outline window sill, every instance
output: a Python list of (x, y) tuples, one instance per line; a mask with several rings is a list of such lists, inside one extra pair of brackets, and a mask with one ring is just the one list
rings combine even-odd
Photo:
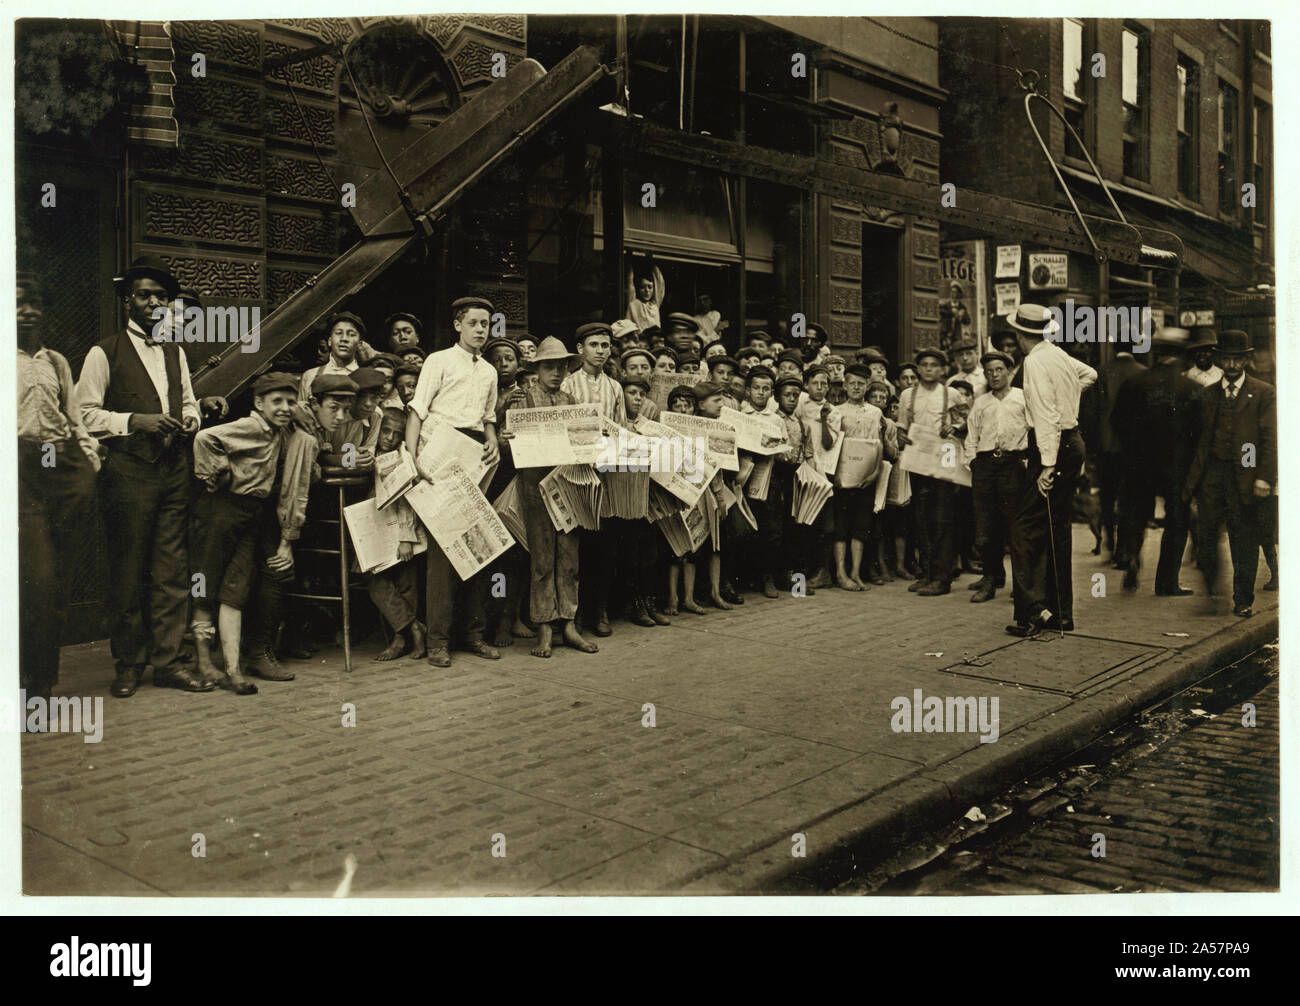
[(1131, 188), (1148, 193), (1154, 193), (1154, 188), (1151, 183), (1145, 180), (1126, 175), (1121, 175), (1121, 183)]

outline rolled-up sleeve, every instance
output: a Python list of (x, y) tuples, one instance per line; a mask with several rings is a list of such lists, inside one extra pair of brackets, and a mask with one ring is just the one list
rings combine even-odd
[(98, 346), (93, 346), (89, 351), (83, 363), (81, 374), (75, 389), (76, 403), (86, 430), (92, 435), (101, 438), (105, 437), (126, 436), (129, 431), (130, 413), (119, 413), (106, 410), (103, 405), (110, 378), (109, 364), (103, 350)]
[(441, 387), (442, 379), (441, 365), (435, 354), (431, 355), (423, 364), (412, 399), (407, 407), (423, 421), (427, 419), (430, 405)]
[(1056, 397), (1061, 393), (1058, 379), (1050, 364), (1036, 359), (1032, 354), (1025, 359), (1025, 378), (1023, 391), (1042, 464), (1051, 467), (1056, 464), (1061, 432), (1061, 416)]
[(497, 421), (496, 410), (498, 395), (498, 383), (493, 369), (490, 385), (487, 389), (485, 409), (482, 420), (485, 426), (490, 425), (495, 426)]

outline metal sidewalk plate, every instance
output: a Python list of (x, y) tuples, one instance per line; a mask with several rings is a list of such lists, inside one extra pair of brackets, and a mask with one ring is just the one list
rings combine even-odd
[(1163, 648), (1101, 639), (1067, 633), (1063, 638), (1059, 634), (1046, 632), (1035, 638), (1013, 641), (1004, 646), (943, 668), (945, 672), (963, 676), (1007, 683), (1073, 696), (1161, 656), (1167, 651)]

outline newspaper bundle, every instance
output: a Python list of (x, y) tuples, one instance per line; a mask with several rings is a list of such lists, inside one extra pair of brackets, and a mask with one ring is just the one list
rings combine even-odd
[(813, 464), (820, 472), (830, 478), (836, 473), (846, 437), (842, 432), (835, 436), (832, 446), (828, 449), (822, 447), (820, 423), (810, 429), (814, 451)]
[(767, 501), (775, 461), (770, 456), (755, 459), (752, 472), (745, 484), (745, 495), (750, 499), (762, 501)]
[(444, 553), (461, 579), (466, 581), (511, 547), (514, 539), (479, 487), (476, 478), (459, 461), (451, 459), (432, 472), (432, 482), (420, 481), (407, 492), (405, 498)]
[(676, 557), (680, 557), (698, 550), (710, 536), (710, 522), (709, 511), (712, 501), (712, 494), (703, 494), (695, 505), (680, 513), (673, 514), (656, 523)]
[(725, 421), (670, 412), (660, 414), (659, 423), (672, 429), (691, 443), (703, 445), (708, 462), (726, 471), (739, 471), (739, 461), (737, 450), (737, 431)]
[(838, 486), (848, 489), (859, 488), (870, 483), (875, 476), (881, 460), (883, 449), (881, 441), (875, 438), (850, 438), (846, 437), (843, 442), (835, 471), (835, 482)]
[(873, 512), (880, 513), (886, 505), (891, 474), (894, 466), (888, 461), (881, 461), (880, 468), (875, 487)]
[(636, 471), (601, 471), (599, 476), (604, 488), (601, 516), (625, 519), (641, 519), (647, 517), (648, 495), (651, 482), (649, 470)]
[(683, 502), (652, 481), (649, 487), (646, 518), (652, 522), (657, 522), (667, 517), (680, 512), (684, 509)]
[(723, 406), (720, 419), (736, 430), (736, 444), (738, 449), (759, 455), (771, 455), (780, 453), (789, 447), (788, 434), (784, 423), (778, 416), (755, 413), (749, 414)]
[(804, 462), (799, 465), (794, 474), (791, 513), (797, 524), (812, 525), (821, 513), (822, 509), (834, 493), (830, 481), (810, 463)]
[(517, 542), (527, 551), (529, 550), (526, 533), (523, 493), (517, 476), (507, 486), (493, 503), (493, 507)]
[(971, 483), (971, 473), (964, 460), (963, 444), (955, 438), (942, 438), (933, 430), (913, 421), (906, 435), (913, 442), (905, 447), (899, 459), (899, 467), (909, 473), (926, 476), (969, 487)]
[(581, 528), (594, 531), (599, 529), (599, 520), (602, 507), (603, 486), (593, 467), (585, 466), (558, 466), (539, 482), (539, 487), (545, 506), (557, 532), (570, 532)]
[[(390, 507), (380, 510), (372, 497), (344, 507), (344, 515), (358, 566), (363, 573), (381, 572), (398, 564), (399, 530), (402, 520), (399, 507)], [(418, 541), (413, 544), (413, 554), (419, 554), (427, 550), (428, 545), (426, 537), (421, 533)]]
[(382, 510), (401, 497), (420, 479), (412, 457), (403, 442), (397, 450), (378, 455), (375, 461), (376, 489), (374, 500), (376, 508)]
[(594, 464), (600, 456), (604, 442), (600, 408), (596, 403), (534, 408), (513, 408), (506, 411), (506, 427), (513, 435), (510, 445), (515, 468), (550, 467), (558, 465)]

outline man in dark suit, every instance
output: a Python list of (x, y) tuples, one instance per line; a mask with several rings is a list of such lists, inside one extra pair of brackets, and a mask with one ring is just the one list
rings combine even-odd
[(1201, 386), (1182, 375), (1183, 347), (1191, 340), (1188, 330), (1179, 328), (1161, 328), (1155, 332), (1151, 341), (1154, 364), (1149, 371), (1143, 366), (1117, 389), (1107, 428), (1121, 460), (1120, 538), (1115, 551), (1126, 558), (1124, 588), (1136, 590), (1142, 544), (1156, 495), (1164, 499), (1165, 519), (1154, 590), (1159, 596), (1186, 596), (1194, 592), (1179, 585), (1178, 576), (1188, 532), (1188, 505), (1182, 496), (1200, 433)]
[(1124, 460), (1121, 439), (1113, 422), (1114, 409), (1122, 386), (1130, 379), (1148, 371), (1130, 352), (1119, 352), (1114, 359), (1101, 368), (1097, 384), (1085, 394), (1084, 409), (1095, 409), (1097, 422), (1097, 472), (1100, 494), (1101, 522), (1116, 568), (1127, 568), (1127, 559), (1123, 535), (1117, 530), (1122, 521), (1118, 506), (1123, 489)]
[(1258, 507), (1270, 496), (1277, 481), (1277, 438), (1276, 399), (1273, 387), (1245, 373), (1252, 351), (1250, 336), (1243, 331), (1223, 331), (1213, 354), (1223, 373), (1222, 380), (1202, 390), (1203, 423), (1185, 490), (1186, 498), (1195, 498), (1199, 512), (1198, 550), (1200, 567), (1206, 578), (1207, 592), (1214, 597), (1217, 577), (1219, 527), (1226, 522), (1233, 565), (1233, 612), (1240, 617), (1251, 617), (1259, 552)]
[(179, 344), (155, 329), (178, 294), (178, 284), (161, 261), (142, 256), (114, 282), (127, 314), (128, 327), (93, 346), (85, 358), (75, 391), (86, 429), (108, 449), (98, 485), (106, 532), (110, 584), (110, 638), (117, 674), (109, 692), (116, 698), (134, 695), (146, 665), (152, 665), (154, 685), (192, 692), (210, 692), (216, 685), (203, 680), (187, 663), (182, 652), (190, 595), (187, 537), (190, 491), (190, 439), (200, 426), (200, 411), (192, 390), (186, 357)]

